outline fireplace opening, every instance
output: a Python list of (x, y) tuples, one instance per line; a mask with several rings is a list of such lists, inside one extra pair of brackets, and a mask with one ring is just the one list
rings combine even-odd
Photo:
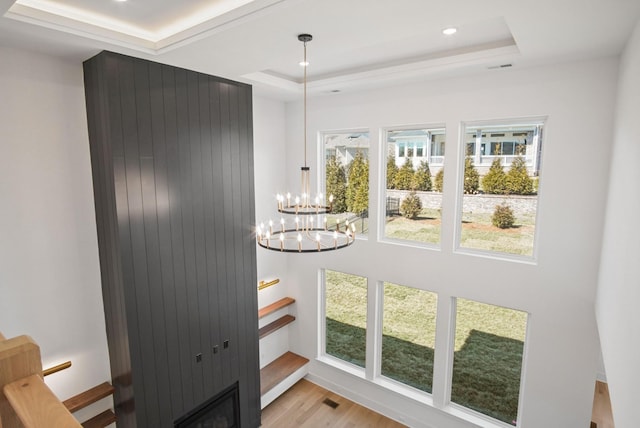
[(236, 383), (205, 402), (175, 421), (174, 426), (176, 428), (240, 428), (238, 383)]

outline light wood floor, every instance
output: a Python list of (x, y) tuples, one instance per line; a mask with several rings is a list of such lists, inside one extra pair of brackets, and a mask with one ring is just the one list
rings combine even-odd
[[(349, 428), (362, 427), (378, 427), (387, 428), (403, 427), (405, 426), (359, 405), (345, 398), (326, 390), (321, 387), (303, 379), (296, 384), (262, 411), (262, 428), (285, 428), (304, 427), (308, 428), (323, 427)], [(607, 383), (596, 382), (592, 417), (592, 421), (596, 423), (598, 428), (615, 428), (612, 413)], [(334, 409), (322, 402), (327, 398), (340, 405)]]
[[(406, 427), (401, 424), (372, 411), (336, 394), (328, 391), (304, 379), (296, 384), (262, 411), (262, 428), (276, 428), (298, 427), (305, 428), (326, 427), (345, 428), (366, 427), (387, 428)], [(338, 404), (335, 409), (323, 403), (326, 398)]]
[(607, 384), (597, 381), (596, 384), (594, 394), (594, 401), (592, 415), (592, 421), (596, 423), (598, 428), (614, 428), (614, 424), (608, 388)]

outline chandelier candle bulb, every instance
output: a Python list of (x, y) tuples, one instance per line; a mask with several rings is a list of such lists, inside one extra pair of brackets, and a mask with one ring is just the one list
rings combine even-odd
[(302, 251), (301, 244), (302, 240), (302, 236), (300, 233), (297, 235), (298, 247), (298, 251), (300, 252)]
[(280, 233), (280, 251), (283, 251), (284, 249), (284, 239), (285, 237), (283, 232), (281, 235)]
[(324, 218), (324, 229), (326, 232), (327, 228), (327, 225), (328, 221), (326, 215)]
[(287, 208), (290, 208), (291, 196), (292, 195), (288, 192), (286, 196), (287, 198)]
[[(284, 233), (285, 231), (285, 219), (282, 217), (280, 221), (281, 225), (282, 232)], [(281, 237), (283, 240), (284, 235), (282, 233)]]

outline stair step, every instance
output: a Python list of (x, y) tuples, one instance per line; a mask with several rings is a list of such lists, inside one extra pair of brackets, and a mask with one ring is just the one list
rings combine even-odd
[(107, 410), (82, 423), (82, 428), (103, 428), (115, 422), (116, 422), (116, 416), (111, 410)]
[(310, 361), (306, 358), (289, 351), (284, 354), (260, 370), (261, 392), (261, 396), (263, 396), (277, 385)]
[(287, 314), (270, 323), (259, 329), (259, 339), (261, 339), (276, 331), (281, 328), (294, 321), (295, 317)]
[(280, 309), (290, 305), (294, 303), (296, 300), (290, 297), (285, 297), (269, 305), (262, 308), (258, 311), (258, 315), (259, 319), (260, 319)]
[(101, 384), (66, 400), (63, 403), (68, 410), (73, 413), (110, 395), (114, 393), (114, 387), (107, 382)]

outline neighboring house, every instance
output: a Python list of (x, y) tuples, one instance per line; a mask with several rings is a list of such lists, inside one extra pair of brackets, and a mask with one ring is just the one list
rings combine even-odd
[(342, 133), (328, 134), (324, 135), (325, 153), (325, 159), (327, 160), (331, 157), (335, 157), (337, 161), (346, 167), (352, 162), (358, 152), (362, 152), (366, 159), (369, 155), (369, 137), (368, 133), (355, 133)]

